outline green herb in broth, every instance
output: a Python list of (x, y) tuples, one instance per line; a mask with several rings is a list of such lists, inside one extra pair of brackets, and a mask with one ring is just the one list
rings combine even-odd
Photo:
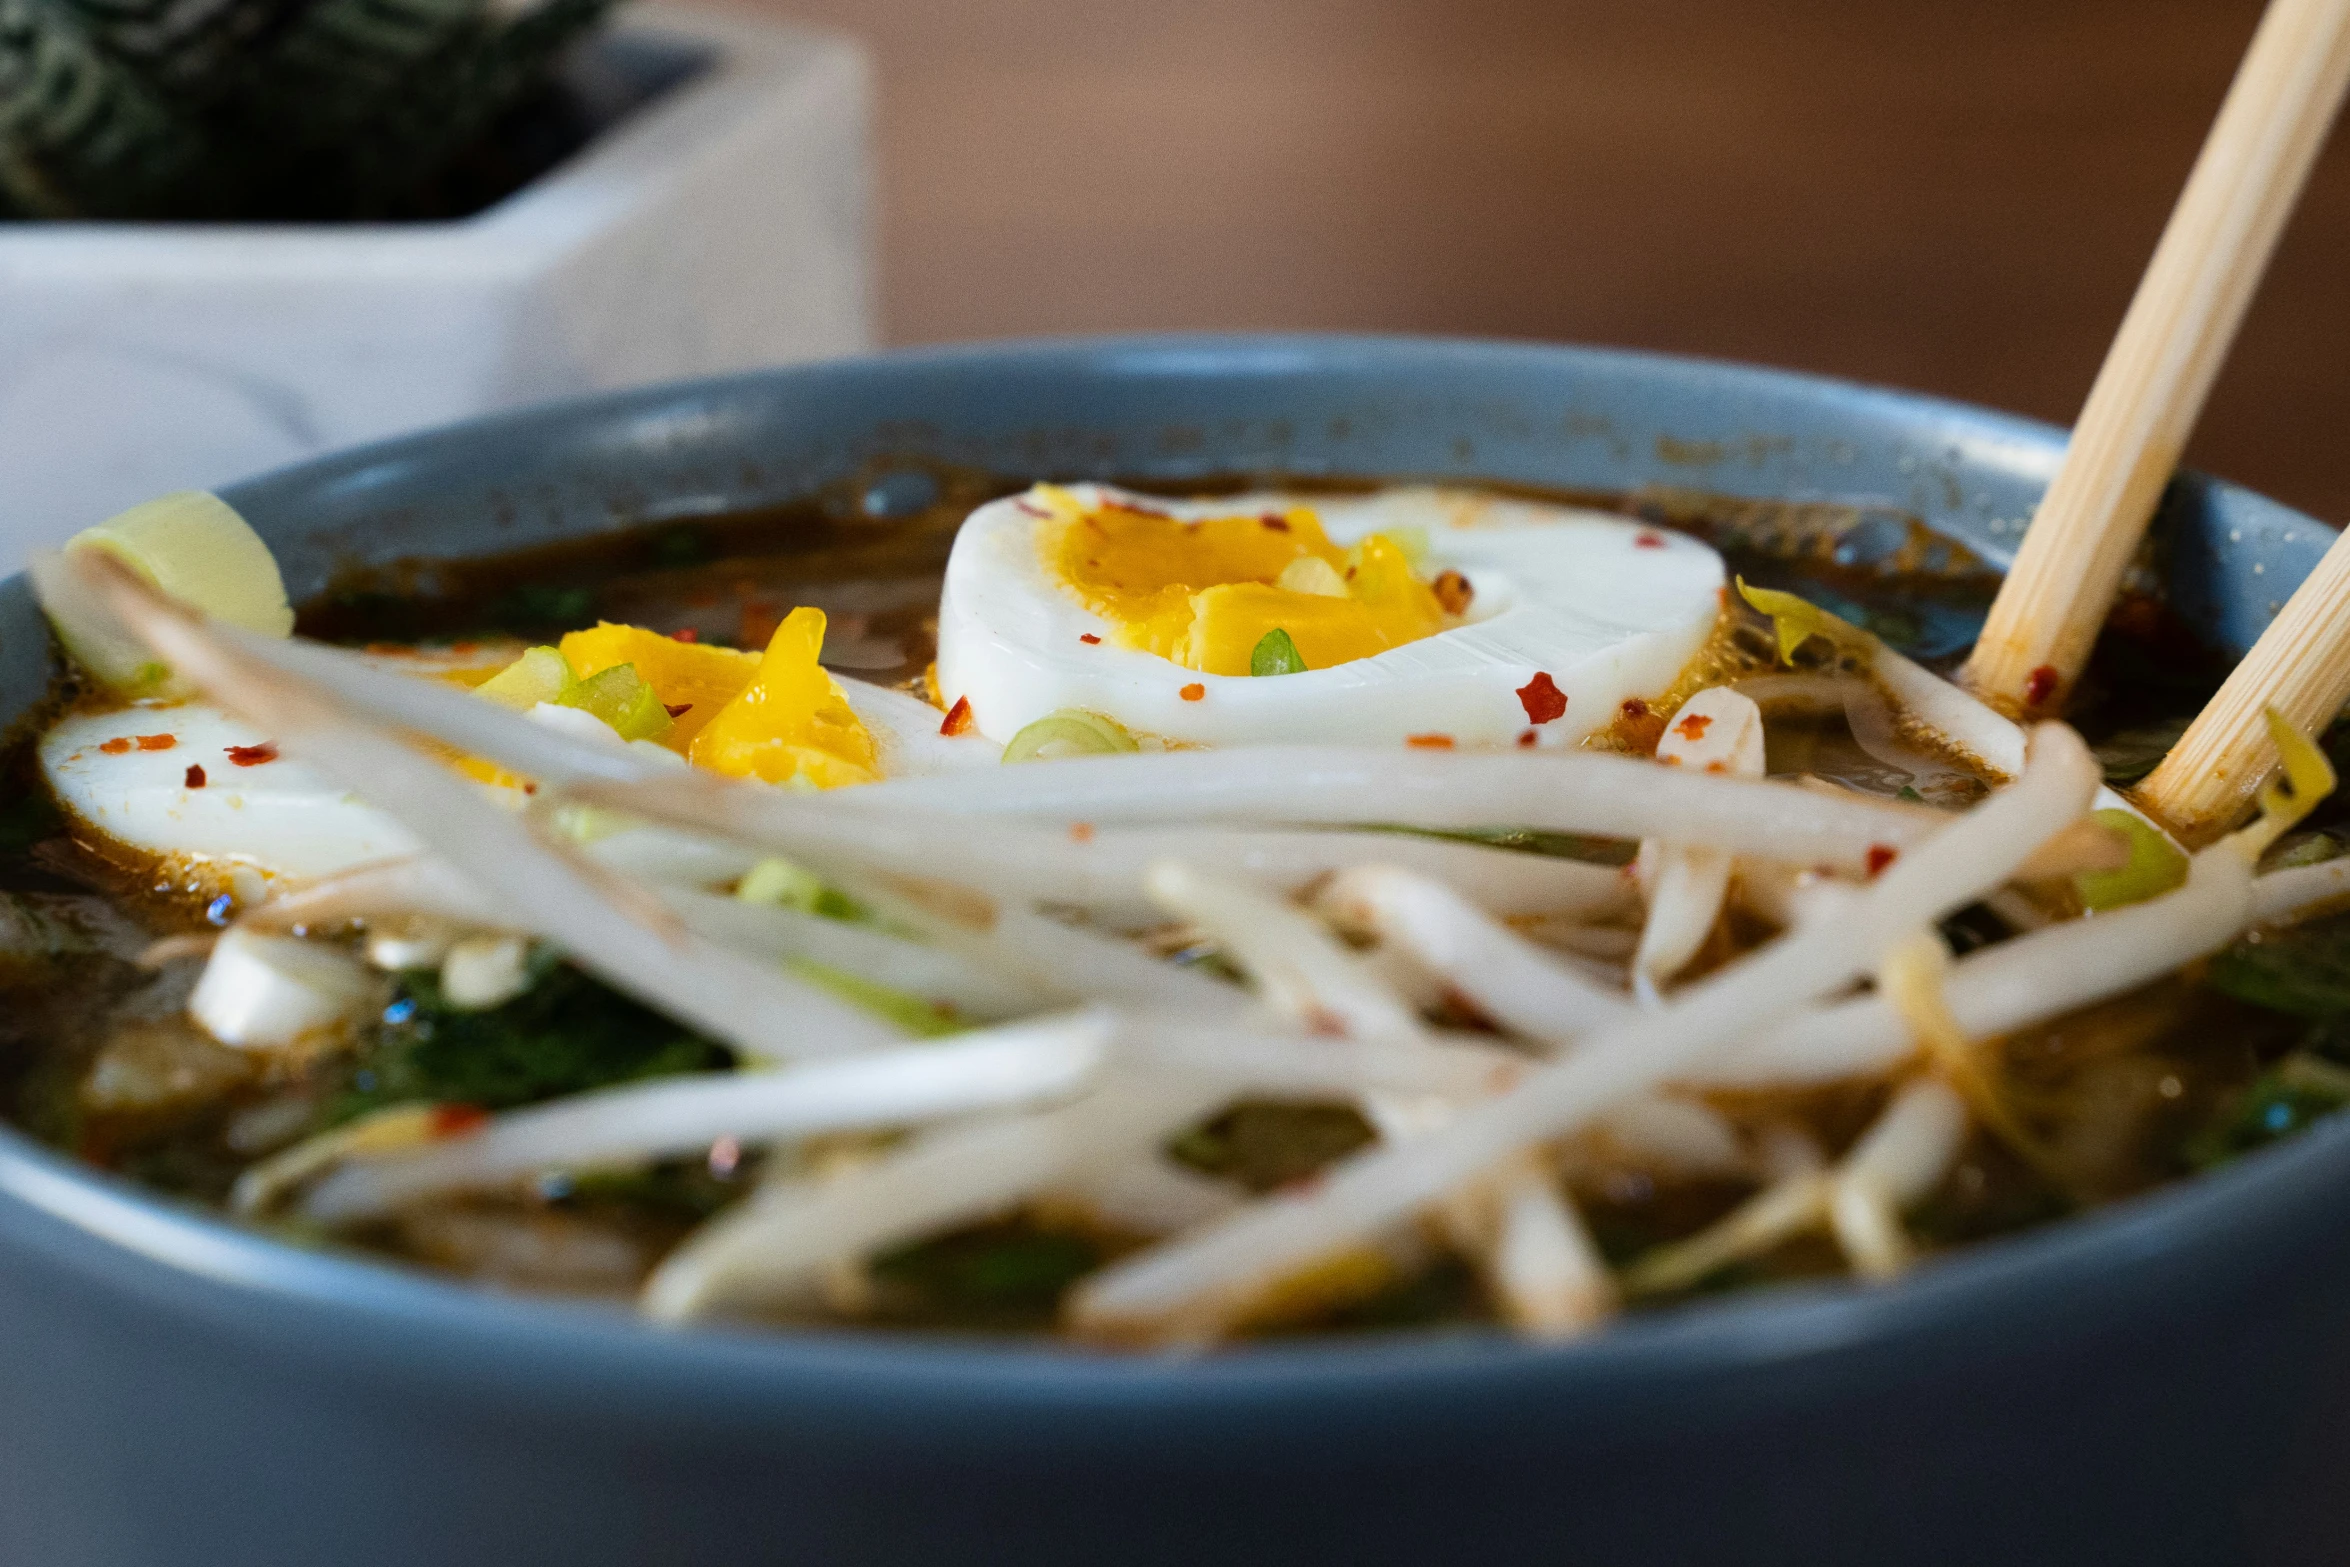
[(2209, 1168), (2294, 1136), (2350, 1103), (2350, 1071), (2307, 1055), (2290, 1055), (2245, 1088), (2219, 1120), (2188, 1141), (2183, 1150), (2187, 1161), (2197, 1168)]
[(505, 1005), (479, 1012), (449, 1006), (430, 972), (405, 974), (378, 1027), (346, 1061), (340, 1091), (329, 1100), (328, 1123), (337, 1123), (382, 1106), (413, 1101), (460, 1103), (495, 1111), (612, 1085), (683, 1072), (720, 1070), (732, 1064), (733, 1053), (542, 953), (535, 984)]
[(1126, 1247), (1087, 1231), (1049, 1225), (1027, 1215), (965, 1229), (891, 1251), (873, 1261), (867, 1271), (871, 1296), (859, 1316), (874, 1322), (953, 1329), (1039, 1332), (1049, 1329), (1067, 1288)]
[(2221, 993), (2269, 1010), (2328, 1023), (2350, 1022), (2350, 917), (2336, 916), (2278, 929), (2254, 930), (2222, 952), (2211, 964), (2208, 982)]

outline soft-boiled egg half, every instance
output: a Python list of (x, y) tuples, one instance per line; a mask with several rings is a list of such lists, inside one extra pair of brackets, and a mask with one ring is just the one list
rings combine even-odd
[(1245, 495), (1198, 501), (1169, 500), (1090, 485), (1043, 486), (978, 509), (961, 528), (949, 559), (940, 611), (937, 680), (941, 699), (998, 742), (1058, 710), (1088, 711), (1165, 742), (1217, 745), (1298, 741), (1526, 746), (1574, 744), (1613, 720), (1627, 699), (1661, 697), (1702, 649), (1718, 619), (1725, 579), (1721, 559), (1702, 542), (1597, 511), (1419, 486), (1352, 496)]
[[(605, 625), (567, 635), (558, 649), (523, 650), (519, 644), (451, 651), (378, 652), (375, 661), (405, 674), (463, 685), (569, 734), (642, 747), (645, 755), (793, 787), (822, 788), (995, 762), (1001, 750), (978, 736), (941, 737), (938, 711), (911, 695), (829, 676), (817, 663), (825, 630), (822, 612), (802, 608), (786, 619), (764, 654), (678, 642), (643, 628)], [(43, 735), (39, 763), (57, 799), (89, 835), (147, 861), (188, 892), (256, 897), (276, 878), (315, 879), (365, 863), (415, 853), (420, 845), (400, 823), (278, 748), (270, 737), (206, 702), (144, 702), (70, 714)], [(491, 797), (520, 808), (526, 783), (485, 762), (464, 758), (459, 764)], [(633, 738), (641, 720), (651, 738)]]

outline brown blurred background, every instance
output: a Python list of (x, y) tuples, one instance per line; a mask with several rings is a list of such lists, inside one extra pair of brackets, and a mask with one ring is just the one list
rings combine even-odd
[[(1120, 329), (1297, 327), (1457, 332), (1628, 344), (1769, 361), (1928, 389), (2069, 422), (2258, 15), (2259, 0), (1679, 0), (735, 0), (862, 34), (880, 64), (884, 328), (891, 341)], [(2350, 131), (2328, 150), (2204, 422), (2191, 460), (2344, 522), (2350, 507)]]

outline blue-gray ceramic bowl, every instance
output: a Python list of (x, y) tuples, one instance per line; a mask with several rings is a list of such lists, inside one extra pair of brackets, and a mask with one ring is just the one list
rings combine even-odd
[[(2350, 1549), (2350, 1120), (2160, 1194), (1937, 1261), (1895, 1287), (1786, 1289), (1629, 1321), (1586, 1344), (1545, 1350), (1487, 1338), (1355, 1338), (1183, 1362), (841, 1333), (663, 1333), (614, 1314), (499, 1297), (239, 1234), (0, 1132), (0, 1561), (15, 1567), (464, 1567), (504, 1564), (1117, 1562), (1578, 1563), (2339, 1563)], [(1665, 482), (1736, 494), (1890, 502), (2004, 559), (2058, 457), (2060, 431), (1950, 403), (1752, 368), (1579, 349), (1435, 341), (1261, 337), (1077, 342), (910, 353), (632, 393), (488, 420), (303, 465), (230, 492), (278, 550), (298, 596), (350, 557), (462, 556), (793, 497), (884, 453), (914, 453), (1021, 475), (1178, 477), (1235, 471), (1479, 477), (1608, 490)], [(2241, 489), (2190, 478), (2175, 486), (2160, 527), (2175, 601), (2208, 637), (2241, 649), (2329, 541), (2326, 529)], [(0, 587), (0, 718), (21, 711), (48, 678), (47, 641), (21, 579)]]

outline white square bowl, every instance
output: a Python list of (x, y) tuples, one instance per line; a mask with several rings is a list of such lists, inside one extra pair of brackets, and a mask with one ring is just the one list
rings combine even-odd
[(855, 42), (815, 30), (658, 8), (639, 11), (589, 45), (589, 63), (608, 81), (671, 82), (538, 180), (472, 217), (448, 222), (310, 225), (0, 222), (0, 570), (14, 569), (26, 551), (166, 490), (210, 486), (330, 449), (517, 404), (659, 380), (858, 352), (872, 341), (867, 60)]

